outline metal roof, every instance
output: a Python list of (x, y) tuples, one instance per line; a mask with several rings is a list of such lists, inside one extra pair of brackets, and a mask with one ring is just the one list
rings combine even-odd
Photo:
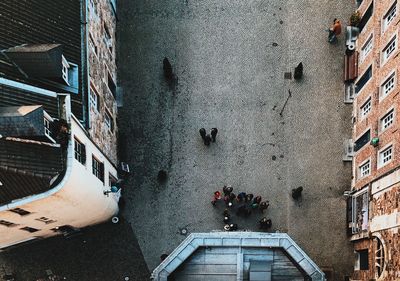
[(234, 232), (233, 232), (213, 232), (209, 233), (192, 233), (152, 272), (151, 278), (156, 281), (204, 280), (214, 281), (237, 280), (306, 280), (325, 281), (324, 273), (318, 267), (298, 245), (285, 233)]

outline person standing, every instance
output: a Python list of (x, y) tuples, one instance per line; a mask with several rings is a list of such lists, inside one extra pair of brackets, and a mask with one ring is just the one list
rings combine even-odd
[(204, 144), (207, 146), (209, 146), (211, 142), (212, 139), (211, 138), (209, 134), (207, 134), (204, 139)]
[(203, 128), (202, 127), (199, 131), (200, 134), (204, 142), (206, 135), (206, 130)]
[(264, 201), (260, 203), (259, 206), (260, 211), (263, 213), (265, 209), (266, 210), (269, 206), (269, 201)]
[(212, 141), (215, 142), (216, 142), (216, 136), (218, 132), (218, 129), (217, 128), (213, 128), (211, 129), (211, 133)]
[(212, 205), (216, 206), (215, 205), (217, 201), (222, 199), (220, 191), (215, 191), (214, 194), (213, 200), (211, 201)]

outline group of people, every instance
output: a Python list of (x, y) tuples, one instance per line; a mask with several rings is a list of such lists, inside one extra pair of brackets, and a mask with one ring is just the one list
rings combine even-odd
[[(224, 228), (227, 231), (234, 231), (238, 229), (237, 224), (231, 222), (231, 212), (235, 211), (236, 216), (249, 217), (253, 211), (257, 210), (264, 215), (264, 211), (268, 209), (269, 205), (269, 201), (262, 201), (262, 196), (255, 196), (251, 193), (241, 192), (236, 195), (233, 191), (233, 187), (229, 185), (223, 187), (222, 194), (219, 190), (215, 191), (211, 202), (213, 206), (216, 206), (217, 202), (223, 202), (226, 208), (223, 213), (223, 221), (225, 225)], [(271, 219), (264, 217), (259, 221), (259, 228), (264, 230), (268, 230), (272, 225)]]
[(210, 134), (207, 134), (207, 133), (204, 127), (199, 130), (200, 136), (201, 136), (203, 140), (205, 145), (208, 146), (212, 143), (210, 142), (215, 142), (216, 140), (216, 136), (218, 132), (218, 129), (216, 128), (212, 128)]

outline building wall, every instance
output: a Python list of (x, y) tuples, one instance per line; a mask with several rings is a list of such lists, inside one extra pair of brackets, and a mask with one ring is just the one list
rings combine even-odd
[[(379, 145), (376, 147), (367, 144), (360, 150), (355, 155), (353, 162), (355, 172), (353, 186), (356, 190), (363, 187), (373, 179), (386, 173), (400, 164), (400, 149), (398, 141), (400, 138), (400, 132), (397, 128), (400, 121), (398, 112), (400, 101), (398, 84), (400, 71), (399, 64), (399, 50), (397, 42), (397, 48), (385, 63), (382, 59), (382, 51), (390, 40), (393, 35), (397, 35), (397, 41), (399, 37), (399, 29), (397, 24), (400, 18), (398, 14), (384, 32), (382, 27), (383, 17), (394, 2), (393, 0), (386, 0), (382, 1), (374, 1), (374, 10), (373, 15), (359, 36), (357, 43), (357, 50), (361, 55), (363, 46), (372, 34), (373, 38), (373, 49), (363, 61), (360, 54), (359, 69), (359, 78), (372, 64), (373, 75), (369, 82), (365, 85), (355, 98), (353, 110), (353, 115), (357, 117), (354, 125), (353, 140), (357, 140), (367, 129), (371, 129), (371, 138), (375, 137), (379, 137)], [(391, 162), (384, 166), (377, 167), (379, 151), (391, 142), (393, 144), (394, 156)], [(392, 71), (396, 71), (395, 87), (387, 96), (383, 97), (380, 87), (385, 80)], [(383, 131), (380, 128), (380, 120), (392, 107), (394, 110), (394, 122), (390, 127)], [(371, 175), (361, 179), (358, 174), (358, 166), (369, 157), (371, 160)], [(368, 98), (371, 98), (372, 106), (371, 112), (363, 119), (360, 115), (360, 108)], [(373, 1), (364, 0), (359, 9), (361, 16)]]
[[(88, 4), (89, 20), (88, 24), (89, 62), (89, 75), (91, 96), (94, 91), (97, 95), (97, 101), (98, 105), (96, 106), (89, 102), (90, 106), (90, 127), (89, 131), (90, 135), (95, 142), (111, 160), (115, 164), (117, 164), (117, 132), (116, 119), (117, 115), (116, 92), (113, 93), (108, 86), (109, 74), (116, 86), (117, 77), (115, 57), (116, 43), (116, 16), (109, 0), (87, 0)], [(106, 114), (111, 115), (113, 124), (111, 129), (106, 123)], [(111, 40), (107, 40), (107, 32), (110, 36)], [(110, 45), (106, 45), (108, 41)]]
[[(59, 184), (63, 187), (58, 191), (53, 194), (51, 190), (43, 194), (37, 195), (14, 202), (6, 206), (2, 206), (0, 213), (0, 219), (17, 224), (16, 226), (8, 227), (0, 224), (0, 249), (7, 246), (35, 237), (42, 238), (57, 235), (52, 229), (63, 225), (69, 225), (73, 227), (79, 228), (99, 223), (108, 219), (118, 212), (118, 194), (112, 193), (107, 196), (103, 194), (103, 191), (109, 190), (109, 173), (117, 178), (117, 171), (94, 144), (89, 139), (76, 119), (72, 119), (71, 126), (71, 143), (69, 147), (68, 163), (69, 169), (65, 176), (65, 180)], [(80, 141), (86, 145), (87, 160), (84, 166), (74, 158), (74, 137), (77, 137)], [(103, 184), (92, 172), (92, 153), (100, 161), (104, 163), (104, 170), (105, 179)], [(22, 216), (8, 210), (14, 208), (21, 208), (31, 213), (28, 215)], [(36, 232), (32, 233), (19, 229), (26, 226), (40, 229)], [(44, 217), (55, 221), (47, 224), (36, 219)]]
[[(364, 0), (358, 10), (362, 16), (373, 1), (374, 6), (373, 15), (358, 37), (356, 49), (359, 53), (358, 71), (359, 79), (371, 64), (373, 71), (372, 77), (355, 98), (353, 106), (353, 115), (356, 119), (353, 131), (353, 140), (356, 141), (366, 130), (371, 129), (371, 138), (378, 137), (380, 142), (376, 148), (367, 143), (362, 149), (355, 153), (353, 160), (353, 179), (352, 186), (354, 190), (359, 190), (365, 187), (370, 190), (369, 215), (369, 238), (354, 241), (354, 250), (369, 249), (369, 270), (355, 270), (353, 280), (368, 280), (378, 278), (377, 280), (400, 280), (400, 240), (399, 234), (400, 218), (399, 213), (400, 195), (399, 191), (400, 185), (400, 173), (397, 169), (400, 165), (400, 131), (398, 130), (400, 122), (399, 112), (400, 108), (399, 85), (400, 72), (399, 45), (399, 39), (400, 3), (397, 3), (397, 11), (395, 17), (388, 26), (384, 28), (385, 16), (396, 1), (390, 0)], [(377, 236), (383, 244), (385, 251), (385, 270), (379, 277), (375, 264), (377, 245)], [(389, 145), (393, 146), (392, 160), (385, 165), (379, 165), (379, 152)], [(384, 97), (381, 86), (393, 71), (395, 71), (395, 82), (394, 89)], [(386, 61), (383, 60), (383, 51), (393, 37), (397, 35), (397, 47)], [(394, 110), (394, 119), (392, 125), (383, 131), (380, 123), (383, 116), (392, 109)], [(371, 162), (370, 175), (360, 178), (358, 167), (368, 158)], [(361, 108), (370, 97), (371, 99), (371, 110), (367, 116), (361, 117)], [(363, 46), (372, 37), (373, 47), (367, 56), (363, 59)]]

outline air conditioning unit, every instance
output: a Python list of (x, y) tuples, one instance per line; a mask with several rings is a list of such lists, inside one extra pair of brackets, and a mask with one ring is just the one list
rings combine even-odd
[(356, 46), (356, 41), (360, 31), (358, 27), (351, 26), (347, 26), (346, 29), (346, 45), (349, 50), (354, 50)]
[(128, 164), (124, 162), (121, 162), (120, 165), (121, 172), (122, 171), (126, 173), (130, 173), (130, 169)]
[(355, 92), (354, 83), (347, 83), (346, 85), (345, 83), (344, 99), (344, 103), (353, 103), (355, 96)]
[(352, 140), (353, 139), (348, 139), (344, 141), (344, 150), (343, 161), (352, 161), (352, 159), (354, 155), (354, 144)]

